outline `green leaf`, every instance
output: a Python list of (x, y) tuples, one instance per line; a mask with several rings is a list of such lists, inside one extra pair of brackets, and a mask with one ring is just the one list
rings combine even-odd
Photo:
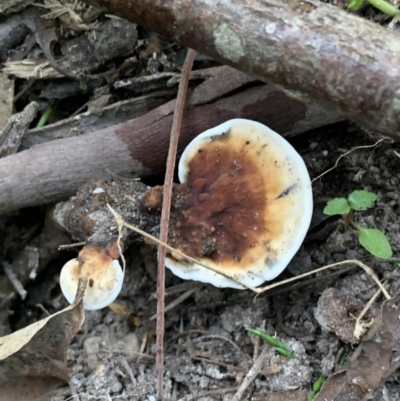
[(358, 225), (357, 226), (360, 232), (359, 239), (360, 244), (368, 251), (375, 256), (385, 259), (391, 258), (392, 254), (392, 250), (389, 242), (387, 238), (383, 232), (377, 229), (364, 228)]
[(350, 205), (354, 210), (361, 211), (366, 210), (371, 207), (372, 207), (374, 203), (377, 198), (377, 194), (364, 190), (356, 190), (351, 193), (348, 198)]
[(312, 391), (309, 395), (307, 401), (313, 401), (320, 390), (323, 384), (326, 380), (326, 377), (322, 375), (314, 382), (314, 383), (312, 387)]
[(326, 379), (327, 378), (323, 375), (322, 375), (314, 382), (313, 387), (313, 391), (317, 393), (318, 392), (319, 392), (322, 386)]
[(334, 198), (328, 202), (326, 207), (324, 208), (323, 213), (327, 215), (341, 215), (349, 213), (351, 208), (349, 202), (344, 198)]
[[(388, 2), (384, 0), (368, 0), (371, 5), (372, 5), (384, 13), (390, 16), (394, 16), (398, 14), (399, 10), (398, 9)], [(362, 5), (364, 1), (362, 0), (350, 0), (350, 1), (347, 7), (348, 9), (352, 9), (356, 10), (360, 8)]]
[(346, 351), (344, 350), (343, 350), (338, 360), (338, 365), (340, 366), (342, 366), (346, 363), (347, 359), (347, 355), (348, 356)]
[(395, 16), (400, 12), (399, 9), (398, 9), (388, 2), (384, 0), (368, 0), (370, 4), (371, 4), (378, 9), (384, 13), (390, 16)]
[(349, 9), (356, 9), (360, 8), (363, 3), (364, 0), (350, 0), (350, 1), (347, 7)]
[(285, 344), (275, 337), (273, 337), (266, 333), (256, 329), (249, 328), (245, 329), (254, 335), (255, 335), (260, 337), (269, 344), (272, 345), (277, 352), (289, 358), (294, 358), (299, 359), (297, 355), (294, 352), (287, 348)]

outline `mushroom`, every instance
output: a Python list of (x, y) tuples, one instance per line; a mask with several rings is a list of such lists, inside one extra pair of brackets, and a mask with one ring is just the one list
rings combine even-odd
[(118, 260), (119, 252), (114, 243), (112, 246), (105, 247), (95, 246), (87, 246), (82, 249), (77, 258), (71, 260), (64, 265), (61, 271), (60, 278), (60, 285), (63, 293), (68, 302), (73, 303), (78, 286), (79, 277), (88, 277), (88, 282), (83, 299), (83, 307), (87, 310), (95, 310), (103, 308), (107, 306), (115, 300), (121, 290), (124, 276), (123, 271)]
[[(256, 286), (275, 278), (284, 270), (301, 245), (309, 227), (313, 208), (312, 190), (309, 175), (301, 157), (283, 137), (260, 123), (243, 119), (233, 119), (200, 134), (185, 149), (180, 160), (178, 173), (181, 184), (174, 188), (174, 207), (171, 213), (169, 244), (176, 249), (206, 265), (224, 273), (247, 285)], [(189, 261), (173, 252), (167, 255), (166, 266), (176, 275), (182, 278), (210, 283), (218, 287), (245, 288), (239, 284), (198, 264)]]

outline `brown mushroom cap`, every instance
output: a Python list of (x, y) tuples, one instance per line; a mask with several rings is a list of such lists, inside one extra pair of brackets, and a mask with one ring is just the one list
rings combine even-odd
[[(249, 285), (256, 286), (279, 275), (301, 245), (310, 223), (313, 205), (310, 181), (307, 170), (302, 159), (286, 140), (262, 124), (247, 120), (236, 119), (227, 122), (200, 135), (189, 144), (182, 156), (179, 166), (179, 179), (185, 185), (180, 188), (181, 215), (173, 221), (170, 231), (170, 244), (184, 253)], [(199, 265), (180, 259), (174, 255), (168, 255), (166, 264), (174, 273), (183, 278), (209, 282), (217, 286), (243, 288), (229, 279)]]

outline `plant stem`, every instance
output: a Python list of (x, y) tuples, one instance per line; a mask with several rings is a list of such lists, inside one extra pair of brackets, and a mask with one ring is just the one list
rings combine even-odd
[(386, 1), (382, 0), (368, 0), (371, 5), (372, 5), (384, 13), (388, 15), (393, 17), (397, 15), (400, 11), (400, 10), (395, 7)]
[(49, 104), (43, 113), (39, 121), (36, 126), (36, 128), (40, 128), (45, 126), (47, 123), (49, 118), (53, 112), (54, 110), (53, 104)]

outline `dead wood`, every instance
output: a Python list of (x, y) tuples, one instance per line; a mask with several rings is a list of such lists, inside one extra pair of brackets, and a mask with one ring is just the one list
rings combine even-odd
[(103, 107), (100, 113), (90, 112), (89, 111), (76, 116), (67, 118), (50, 125), (43, 127), (30, 129), (23, 138), (20, 150), (25, 150), (43, 143), (58, 139), (76, 137), (104, 129), (133, 119), (139, 117), (172, 99), (176, 96), (176, 91), (171, 89), (169, 90), (158, 91), (154, 93), (125, 100)]
[[(150, 86), (154, 92), (115, 103), (104, 107), (98, 112), (92, 110), (77, 116), (71, 117), (45, 127), (30, 129), (23, 139), (21, 149), (25, 150), (31, 147), (51, 140), (82, 135), (103, 129), (136, 118), (176, 97), (177, 90), (172, 86), (179, 82), (180, 74), (174, 73), (159, 73), (150, 76), (136, 77), (118, 81), (114, 84), (114, 88), (135, 88), (135, 93), (140, 92), (138, 88), (142, 87), (148, 90)], [(205, 80), (192, 94), (191, 105), (197, 105), (212, 101), (257, 79), (226, 66), (204, 69), (191, 72), (191, 80)], [(328, 118), (327, 123), (331, 122), (332, 113), (326, 114), (319, 108), (315, 113), (320, 125), (324, 125), (324, 117)]]
[(240, 0), (228, 0), (217, 3), (213, 0), (143, 0), (139, 2), (122, 0), (96, 0), (99, 5), (107, 7), (108, 11), (136, 23), (144, 25), (154, 31), (181, 43), (213, 58), (265, 81), (279, 85), (288, 90), (299, 99), (312, 100), (370, 129), (376, 130), (396, 139), (400, 139), (400, 58), (399, 35), (371, 22), (316, 0)]
[(13, 115), (10, 119), (8, 123), (2, 131), (0, 131), (0, 158), (10, 155), (16, 152), (20, 145), (24, 135), (28, 129), (29, 125), (36, 116), (39, 106), (37, 102), (32, 102), (27, 105), (23, 111), (17, 114)]
[[(7, 157), (0, 160), (0, 214), (19, 208), (58, 201), (74, 194), (79, 186), (91, 178), (105, 176), (110, 172), (116, 174), (133, 173), (137, 178), (164, 172), (175, 101), (171, 101), (138, 118), (88, 134), (72, 138), (55, 140)], [(186, 112), (182, 122), (181, 135), (178, 152), (198, 133), (232, 118), (249, 118), (263, 123), (282, 134), (288, 136), (326, 123), (337, 121), (338, 117), (312, 105), (308, 105), (290, 98), (272, 86), (257, 86), (211, 104), (193, 107)], [(205, 98), (210, 99), (212, 92), (217, 98), (222, 91), (214, 82), (215, 89), (205, 86)]]

